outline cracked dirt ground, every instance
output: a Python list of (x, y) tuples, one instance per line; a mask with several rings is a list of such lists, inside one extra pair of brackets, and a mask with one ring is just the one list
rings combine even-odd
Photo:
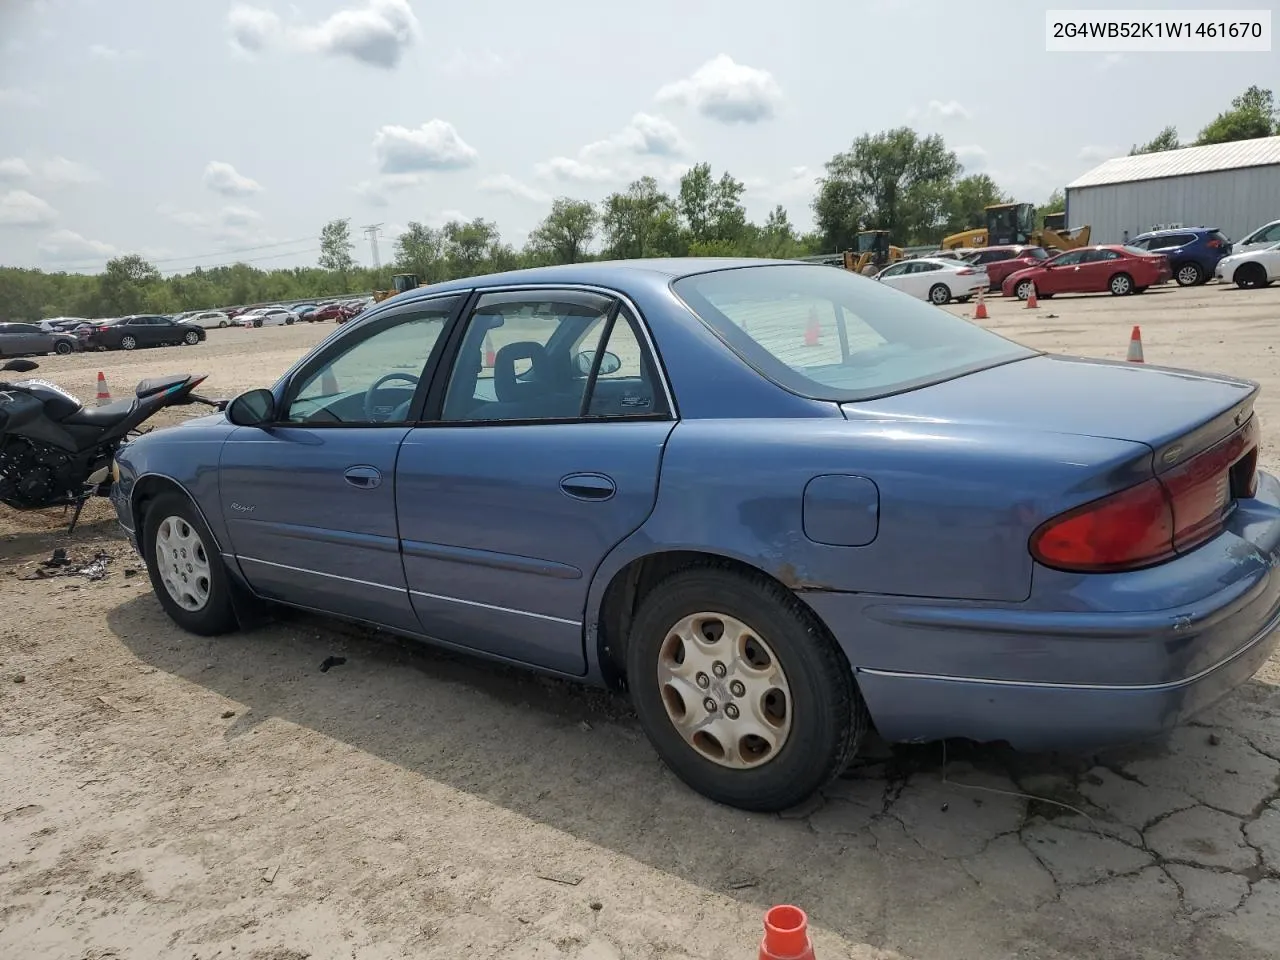
[[(810, 806), (775, 817), (715, 808), (681, 786), (658, 762), (621, 699), (429, 651), (309, 616), (291, 616), (252, 632), (208, 642), (176, 632), (150, 595), (145, 577), (99, 504), (73, 539), (56, 532), (59, 517), (0, 515), (0, 954), (5, 960), (395, 958), (728, 958), (754, 956), (765, 906), (792, 901), (809, 911), (819, 958), (906, 960), (1280, 958), (1280, 664), (1273, 660), (1250, 684), (1162, 742), (1081, 758), (1030, 756), (954, 743), (942, 745), (871, 751)], [(1246, 300), (1214, 287), (1145, 295), (1119, 313), (1110, 297), (1055, 301), (1035, 317), (997, 302), (992, 323), (1037, 346), (1119, 356), (1138, 313), (1149, 360), (1240, 373), (1263, 381), (1264, 463), (1280, 467), (1280, 379), (1272, 348), (1280, 289)], [(325, 330), (267, 330), (250, 362), (215, 330), (201, 365), (229, 389), (261, 384)], [(90, 397), (99, 365), (115, 387), (176, 365), (160, 353), (60, 358), (41, 372)], [(110, 553), (106, 578), (20, 579), (59, 545), (78, 558)], [(319, 666), (330, 655), (347, 659), (324, 673)]]

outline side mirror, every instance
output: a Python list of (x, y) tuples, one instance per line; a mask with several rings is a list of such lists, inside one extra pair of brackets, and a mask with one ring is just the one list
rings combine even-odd
[(37, 369), (39, 364), (30, 360), (18, 358), (7, 361), (0, 370), (24, 373)]
[(275, 396), (269, 389), (256, 389), (238, 395), (227, 405), (226, 414), (228, 421), (238, 426), (259, 426), (273, 421), (275, 413)]
[[(611, 352), (606, 351), (602, 356), (598, 374), (605, 375), (617, 372), (621, 367), (621, 362), (619, 357)], [(585, 376), (589, 375), (595, 358), (595, 351), (582, 351), (576, 355), (575, 362), (579, 372)]]

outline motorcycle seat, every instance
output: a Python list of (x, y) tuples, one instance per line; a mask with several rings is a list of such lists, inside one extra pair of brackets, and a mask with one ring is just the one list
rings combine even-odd
[(64, 424), (72, 426), (93, 426), (103, 428), (109, 427), (125, 419), (134, 409), (136, 405), (136, 400), (129, 399), (117, 401), (96, 407), (83, 407), (63, 420)]
[(139, 382), (135, 389), (136, 398), (143, 399), (155, 395), (175, 386), (183, 384), (191, 379), (190, 374), (181, 374), (162, 377), (144, 379)]

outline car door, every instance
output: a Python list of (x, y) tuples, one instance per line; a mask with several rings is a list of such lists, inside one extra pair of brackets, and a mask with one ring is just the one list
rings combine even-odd
[(237, 428), (223, 446), (220, 461), (220, 500), (235, 557), (253, 589), (265, 597), (404, 630), (421, 630), (405, 585), (396, 514), (395, 466), (401, 443), (423, 402), (429, 380), (424, 374), (444, 344), (443, 332), (460, 298), (453, 295), (406, 305), (333, 340), (296, 369), (276, 392), (277, 412), (269, 426)]
[(439, 640), (527, 664), (578, 674), (585, 672), (583, 616), (592, 575), (607, 553), (645, 521), (655, 504), (662, 450), (674, 424), (672, 401), (638, 317), (611, 295), (576, 289), (516, 290), (480, 294), (452, 338), (448, 371), (442, 367), (427, 404), (432, 420), (413, 429), (403, 444), (396, 470), (396, 492), (406, 582), (423, 630)]
[(1052, 294), (1075, 291), (1079, 282), (1079, 270), (1084, 251), (1077, 250), (1064, 253), (1053, 259), (1052, 266), (1044, 270), (1036, 280), (1037, 287), (1040, 293)]
[(912, 264), (908, 262), (903, 262), (888, 267), (877, 276), (880, 281), (896, 289), (905, 290), (907, 282), (907, 270)]

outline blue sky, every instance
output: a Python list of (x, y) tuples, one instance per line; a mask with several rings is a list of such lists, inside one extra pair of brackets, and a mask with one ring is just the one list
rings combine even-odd
[[(323, 222), (350, 216), (357, 239), (362, 225), (382, 222), (382, 260), (391, 258), (393, 237), (407, 222), (481, 216), (497, 221), (506, 240), (520, 246), (556, 194), (598, 200), (640, 174), (652, 173), (670, 189), (686, 167), (703, 160), (746, 181), (748, 210), (756, 219), (781, 202), (800, 227), (811, 225), (810, 203), (823, 163), (859, 135), (904, 124), (943, 135), (970, 172), (986, 171), (1019, 199), (1038, 202), (1078, 174), (1172, 123), (1187, 140), (1246, 86), (1280, 78), (1275, 54), (1048, 54), (1044, 48), (1044, 10), (1113, 6), (1028, 0), (789, 0), (647, 0), (643, 3), (396, 0), (0, 0), (0, 264), (91, 271), (118, 252), (141, 252), (167, 273), (242, 260), (266, 267), (313, 263)], [(1128, 7), (1203, 9), (1207, 2), (1131, 3)], [(355, 253), (368, 262), (369, 244), (361, 241)]]

